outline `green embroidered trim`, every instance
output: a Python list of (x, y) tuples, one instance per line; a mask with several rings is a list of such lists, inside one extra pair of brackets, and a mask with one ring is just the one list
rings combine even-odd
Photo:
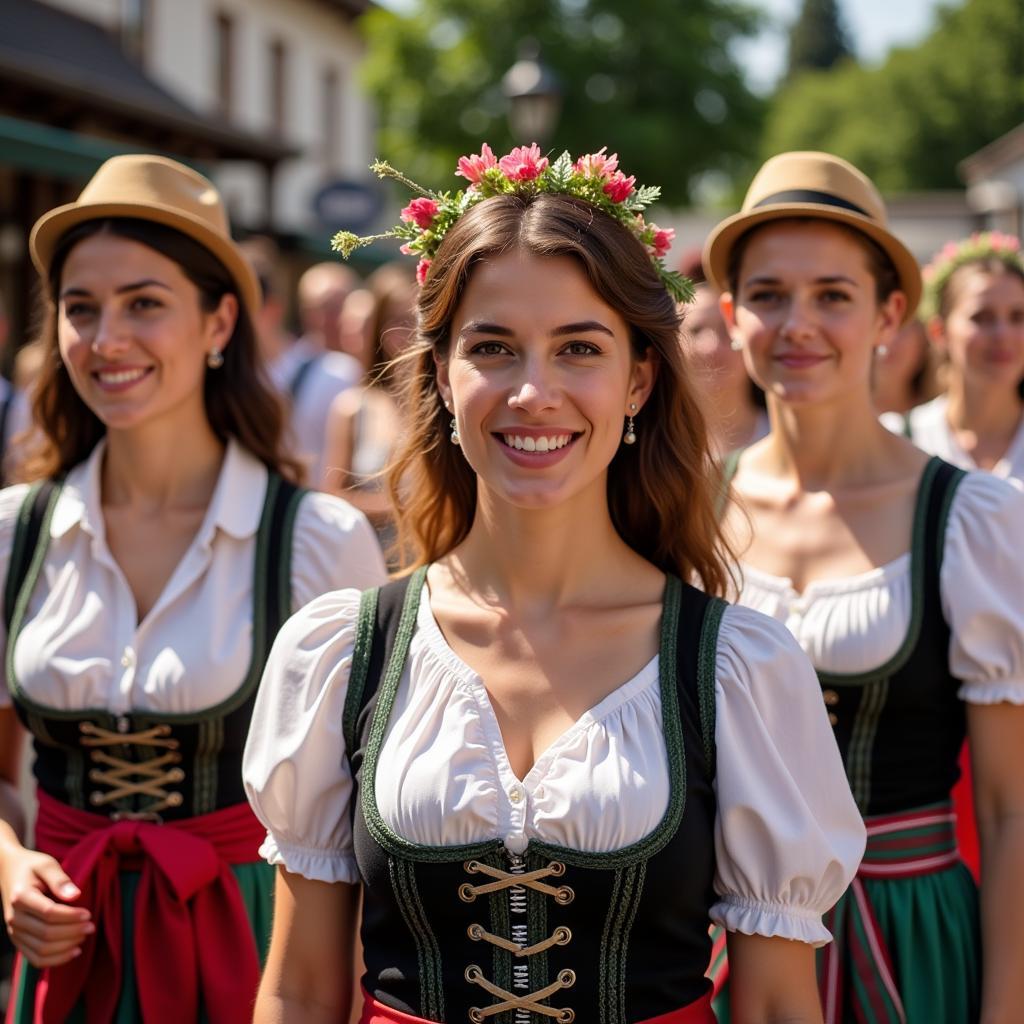
[[(24, 581), (20, 573), (26, 556), (25, 548), (27, 544), (32, 512), (39, 493), (47, 481), (38, 481), (32, 484), (19, 509), (14, 532), (11, 552), (9, 558), (4, 594), (5, 608), (13, 608), (20, 591), (20, 586)], [(59, 483), (54, 489), (60, 491)]]
[(220, 718), (199, 721), (196, 750), (192, 768), (193, 792), (193, 814), (198, 815), (210, 812), (214, 809), (216, 797), (216, 764), (212, 755), (219, 749), (223, 734), (222, 722)]
[(405, 598), (393, 649), (379, 686), (379, 696), (372, 720), (366, 750), (360, 788), (363, 814), (369, 834), (390, 855), (428, 862), (439, 863), (482, 858), (489, 852), (501, 851), (503, 845), (499, 839), (458, 846), (434, 847), (411, 842), (396, 834), (384, 821), (377, 806), (375, 786), (376, 767), (415, 628), (418, 609), (427, 569), (424, 565), (412, 575)]
[(897, 673), (908, 661), (918, 642), (923, 620), (924, 602), (925, 530), (928, 506), (935, 475), (941, 465), (941, 460), (934, 456), (927, 464), (923, 472), (916, 499), (911, 544), (911, 613), (909, 626), (902, 644), (889, 660), (877, 668), (861, 673), (843, 673), (818, 671), (818, 677), (822, 687), (839, 686), (865, 685), (885, 679)]
[[(193, 712), (149, 714), (131, 712), (132, 723), (141, 728), (163, 723), (196, 724), (214, 716), (224, 716), (240, 707), (258, 685), (264, 668), (264, 654), (267, 648), (268, 574), (269, 558), (280, 557), (285, 568), (290, 567), (293, 527), (298, 506), (306, 491), (296, 492), (284, 520), (280, 551), (271, 551), (270, 533), (276, 496), (283, 482), (276, 473), (269, 473), (262, 515), (257, 534), (254, 556), (252, 654), (244, 680), (236, 691), (219, 704)], [(60, 487), (54, 489), (42, 522), (39, 539), (27, 577), (19, 592), (7, 645), (6, 661), (9, 687), (12, 693), (25, 708), (57, 720), (75, 720), (87, 717), (114, 727), (117, 717), (102, 708), (65, 710), (47, 707), (31, 700), (21, 688), (14, 670), (13, 652), (26, 615), (27, 607), (39, 577), (50, 539), (50, 525), (60, 492)], [(285, 575), (290, 582), (290, 569)]]
[(348, 686), (344, 704), (342, 726), (346, 752), (349, 758), (358, 749), (359, 737), (356, 732), (357, 720), (363, 704), (363, 696), (369, 667), (379, 594), (379, 588), (371, 588), (361, 594)]
[[(494, 934), (511, 938), (511, 912), (508, 891), (502, 890), (489, 895), (490, 931)], [(492, 949), (492, 975), (493, 983), (507, 991), (511, 991), (512, 983), (512, 954), (494, 945)], [(507, 869), (507, 859), (499, 849), (479, 859), (490, 866)], [(509, 1024), (513, 1019), (511, 1011), (498, 1017), (496, 1024)]]
[(712, 598), (706, 609), (698, 647), (698, 662), (697, 685), (701, 731), (707, 771), (710, 779), (714, 777), (716, 759), (715, 736), (716, 704), (715, 694), (717, 645), (721, 621), (728, 603), (719, 598)]
[[(299, 508), (307, 491), (298, 487), (291, 495), (282, 517), (281, 526), (282, 541), (280, 550), (276, 554), (279, 560), (278, 585), (278, 609), (283, 613), (282, 624), (292, 613), (293, 598), (292, 589), (292, 563), (293, 549), (292, 540)], [(263, 662), (269, 653), (268, 647), (264, 647)], [(266, 637), (265, 640), (272, 644), (275, 637)], [(268, 556), (273, 557), (276, 552), (268, 551)], [(260, 665), (260, 677), (264, 666)]]
[(85, 758), (81, 749), (76, 749), (69, 752), (66, 763), (65, 782), (65, 788), (70, 806), (83, 810), (86, 810), (84, 790), (85, 770)]
[(598, 974), (599, 994), (599, 1024), (628, 1024), (625, 1005), (626, 961), (629, 933), (635, 918), (646, 872), (646, 861), (616, 870), (613, 889), (602, 935)]
[(389, 857), (389, 867), (394, 893), (405, 923), (415, 942), (419, 969), (421, 1014), (429, 1019), (444, 1020), (444, 998), (440, 950), (436, 939), (430, 927), (425, 910), (419, 896), (415, 875), (415, 866), (407, 861)]
[(853, 796), (862, 814), (866, 813), (871, 794), (871, 756), (880, 717), (887, 701), (889, 689), (889, 678), (874, 680), (865, 685), (853, 728), (847, 756), (847, 774)]
[[(550, 898), (532, 889), (527, 889), (527, 919), (529, 942), (532, 945), (547, 939), (551, 933), (548, 914)], [(547, 986), (550, 982), (549, 959), (547, 950), (519, 960), (529, 965), (530, 990), (535, 991)], [(527, 871), (546, 867), (548, 860), (531, 854), (527, 859)], [(545, 1001), (550, 1005), (550, 998)]]

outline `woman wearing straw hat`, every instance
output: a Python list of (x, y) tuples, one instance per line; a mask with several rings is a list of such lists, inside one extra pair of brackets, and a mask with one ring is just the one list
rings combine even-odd
[[(44, 215), (31, 233), (31, 255), (47, 286), (46, 358), (34, 409), (45, 441), (31, 468), (38, 483), (0, 492), (0, 573), (5, 573), (6, 685), (0, 691), (0, 891), (7, 928), (21, 955), (9, 1021), (242, 1022), (249, 1019), (270, 912), (271, 884), (257, 853), (262, 834), (243, 799), (239, 761), (264, 659), (279, 625), (294, 609), (330, 589), (378, 584), (384, 576), (380, 554), (366, 519), (339, 500), (299, 490), (281, 445), (281, 412), (258, 367), (251, 316), (259, 301), (255, 276), (230, 237), (221, 199), (211, 183), (187, 167), (160, 157), (130, 154), (103, 164), (76, 202)], [(38, 804), (35, 852), (19, 842), (15, 777), (21, 719), (35, 739)]]
[[(787, 624), (817, 667), (827, 712), (868, 830), (868, 848), (856, 881), (829, 918), (836, 942), (819, 957), (819, 977), (826, 1021), (906, 1021), (912, 1024), (1014, 1020), (1024, 1000), (1019, 964), (1024, 952), (1024, 829), (1024, 612), (1020, 552), (1024, 546), (1024, 495), (989, 475), (967, 474), (923, 453), (879, 424), (869, 393), (873, 355), (913, 313), (921, 293), (920, 276), (912, 256), (887, 227), (884, 206), (874, 186), (850, 164), (823, 153), (786, 153), (771, 159), (755, 177), (740, 212), (715, 228), (704, 249), (707, 274), (723, 290), (722, 309), (751, 374), (767, 393), (772, 429), (768, 437), (735, 458), (725, 525), (739, 552), (743, 602)], [(973, 881), (958, 857), (949, 800), (966, 725), (975, 755), (977, 802), (984, 861), (980, 907)]]

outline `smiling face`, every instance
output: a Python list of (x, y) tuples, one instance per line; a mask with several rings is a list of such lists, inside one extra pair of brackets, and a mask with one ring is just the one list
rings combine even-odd
[(788, 404), (825, 403), (855, 397), (870, 402), (870, 377), (873, 349), (888, 342), (899, 326), (905, 304), (903, 293), (895, 292), (880, 303), (864, 246), (848, 231), (824, 221), (778, 221), (755, 231), (748, 240), (738, 269), (735, 294), (723, 295), (722, 309), (727, 321), (743, 342), (746, 365), (752, 377), (770, 395)]
[(574, 259), (567, 257), (540, 257), (516, 249), (477, 265), (455, 311), (447, 357), (437, 360), (440, 393), (456, 419), (462, 452), (478, 477), (479, 487), (498, 500), (522, 508), (548, 508), (585, 494), (604, 502), (607, 469), (619, 447), (632, 402), (639, 413), (654, 381), (652, 357), (636, 357), (624, 318), (599, 297)]
[(178, 264), (146, 245), (105, 232), (85, 238), (71, 249), (62, 268), (58, 294), (57, 335), (61, 356), (77, 393), (109, 430), (128, 430), (162, 418), (204, 416), (203, 387), (207, 354), (228, 344), (237, 314), (237, 299), (226, 294), (215, 311), (204, 312), (199, 291)]
[(1014, 273), (966, 267), (950, 283), (952, 301), (947, 316), (936, 325), (936, 341), (946, 349), (952, 369), (969, 383), (984, 387), (1016, 387), (1024, 377), (1024, 281)]

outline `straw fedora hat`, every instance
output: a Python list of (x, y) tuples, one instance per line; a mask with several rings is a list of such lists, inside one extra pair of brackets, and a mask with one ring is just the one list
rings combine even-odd
[(740, 212), (727, 218), (716, 227), (706, 241), (703, 254), (703, 263), (708, 279), (722, 291), (730, 290), (729, 273), (730, 253), (740, 237), (758, 225), (781, 218), (810, 217), (837, 222), (858, 230), (880, 246), (892, 261), (907, 299), (906, 322), (913, 316), (921, 296), (921, 274), (917, 261), (907, 247), (889, 231), (886, 210), (880, 194), (868, 177), (847, 162), (826, 152), (785, 152), (769, 159), (756, 174), (747, 192)]
[(70, 229), (83, 222), (102, 218), (125, 217), (155, 222), (175, 229), (207, 248), (224, 266), (234, 281), (250, 315), (254, 316), (261, 306), (260, 288), (254, 270), (231, 238), (227, 215), (221, 197), (212, 182), (194, 170), (168, 158), (145, 153), (114, 156), (101, 165), (75, 202), (55, 209), (42, 216), (33, 227), (29, 242), (31, 257), (39, 273), (45, 278), (60, 239)]

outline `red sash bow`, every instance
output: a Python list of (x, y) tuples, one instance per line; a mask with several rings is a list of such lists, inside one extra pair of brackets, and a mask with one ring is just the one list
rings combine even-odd
[(134, 960), (142, 1018), (149, 1024), (169, 1024), (198, 1019), (200, 1002), (210, 1019), (222, 1024), (249, 1024), (259, 978), (259, 958), (245, 906), (229, 864), (256, 862), (264, 830), (247, 805), (237, 805), (206, 815), (160, 824), (131, 820), (118, 821), (75, 809), (40, 792), (36, 836), (39, 849), (57, 858), (83, 894), (76, 904), (90, 909), (97, 930), (83, 942), (81, 955), (65, 965), (43, 970), (36, 991), (33, 1024), (61, 1024), (84, 995), (87, 1024), (106, 1024), (114, 1017), (122, 985), (122, 922), (120, 870), (141, 871), (134, 911)]

